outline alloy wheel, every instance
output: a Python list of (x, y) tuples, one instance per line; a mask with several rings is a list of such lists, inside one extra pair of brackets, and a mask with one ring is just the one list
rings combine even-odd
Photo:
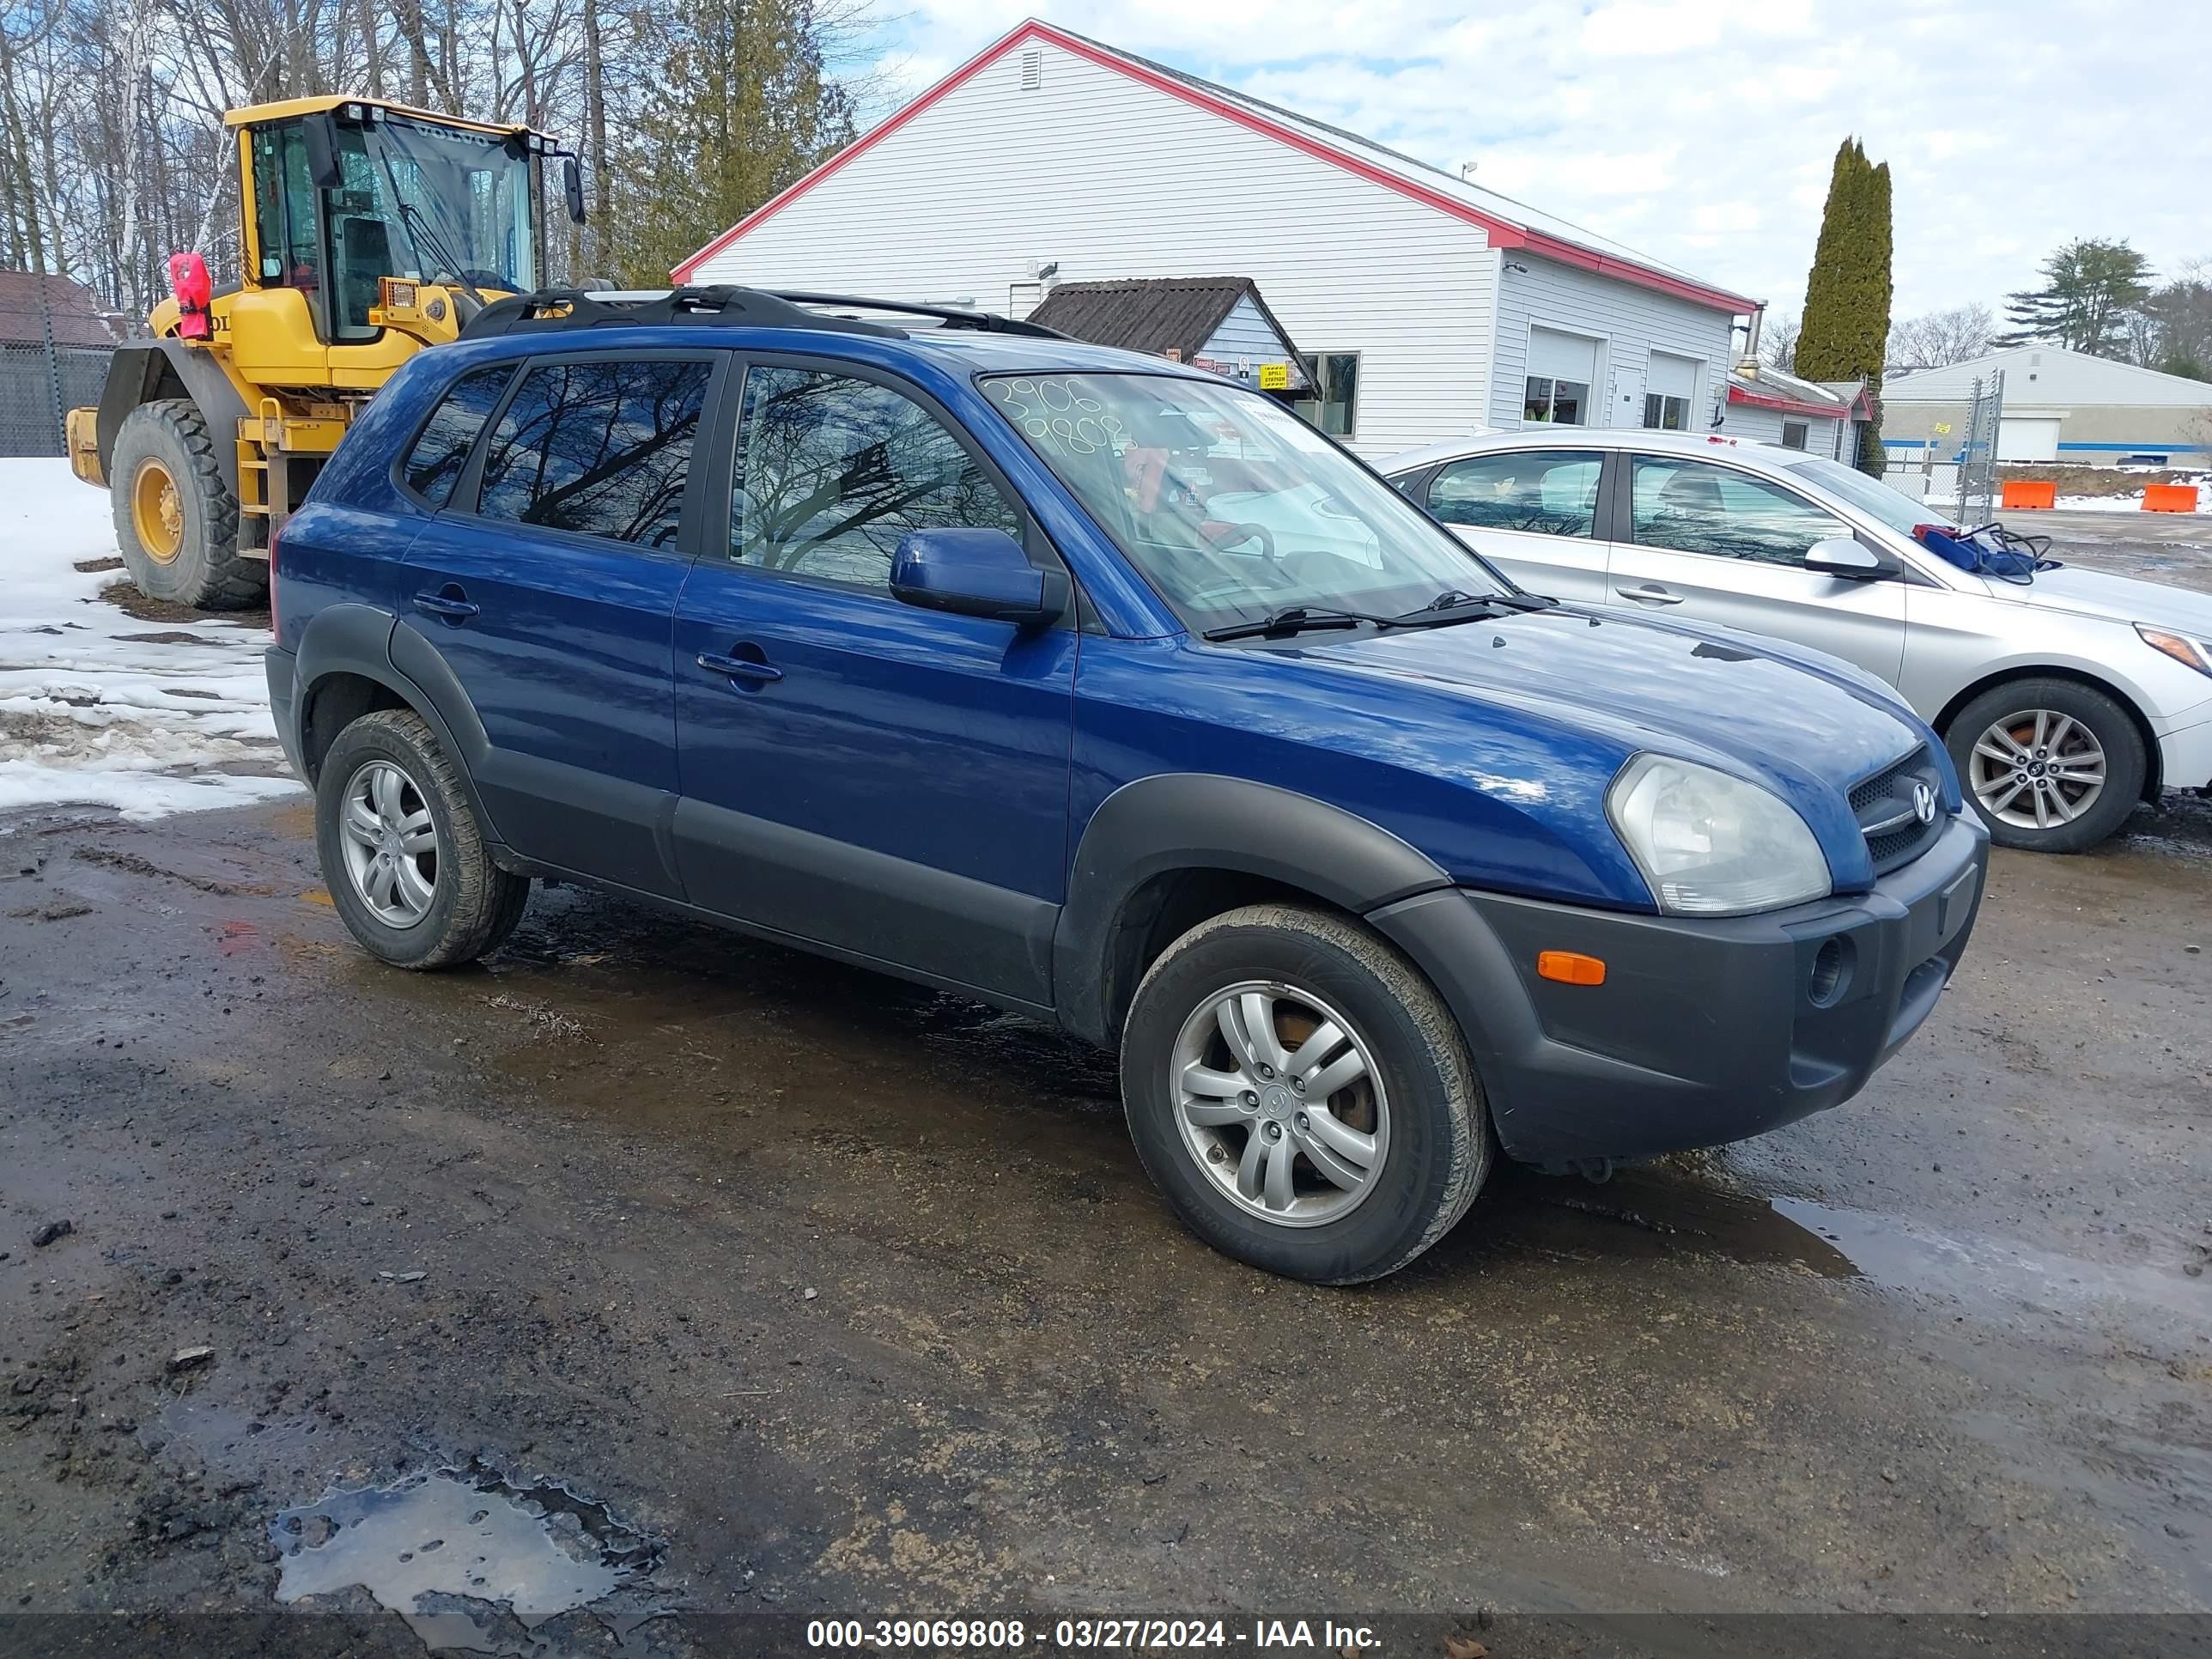
[(1274, 1224), (1303, 1228), (1335, 1221), (1358, 1206), (1374, 1189), (1388, 1154), (1390, 1123), (1386, 1093), (1365, 1038), (1343, 1015), (1311, 991), (1279, 981), (1243, 981), (1206, 996), (1184, 1023), (1172, 1052), (1170, 1085), (1182, 1142), (1210, 1182), (1243, 1210)]
[(355, 894), (383, 925), (399, 930), (422, 921), (434, 902), (438, 871), (438, 837), (428, 805), (421, 790), (399, 767), (385, 759), (365, 761), (349, 779), (341, 803), (340, 831), (345, 866)]
[(2048, 830), (2076, 820), (2096, 803), (2106, 786), (2106, 760), (2104, 748), (2089, 728), (2073, 717), (2051, 709), (2029, 709), (2011, 714), (1989, 726), (1975, 741), (1971, 758), (1969, 786), (1988, 815), (2016, 829)]

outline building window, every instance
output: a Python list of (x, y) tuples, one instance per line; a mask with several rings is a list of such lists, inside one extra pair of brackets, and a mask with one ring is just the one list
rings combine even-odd
[(1583, 424), (1590, 387), (1586, 382), (1533, 375), (1527, 377), (1523, 417), (1525, 422), (1577, 425)]
[(1359, 353), (1300, 353), (1299, 360), (1313, 391), (1293, 404), (1294, 411), (1327, 434), (1349, 438), (1355, 432), (1357, 391), (1360, 362)]
[(1784, 422), (1780, 441), (1782, 447), (1802, 451), (1808, 448), (1808, 424), (1804, 422)]
[(1643, 426), (1647, 428), (1675, 431), (1686, 430), (1689, 403), (1686, 397), (1647, 393), (1645, 398)]

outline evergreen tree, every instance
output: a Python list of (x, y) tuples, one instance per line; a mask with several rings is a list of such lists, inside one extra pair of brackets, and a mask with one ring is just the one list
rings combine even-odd
[(605, 238), (629, 284), (665, 285), (673, 266), (761, 204), (855, 136), (851, 94), (828, 71), (825, 46), (831, 28), (811, 0), (683, 0), (653, 16), (667, 64), (659, 94), (647, 101), (615, 158), (619, 234)]
[(1881, 374), (1889, 332), (1893, 286), (1891, 179), (1887, 164), (1872, 165), (1856, 138), (1846, 138), (1837, 152), (1813, 265), (1808, 275), (1806, 302), (1795, 356), (1795, 374), (1816, 381), (1867, 381), (1874, 416), (1862, 428), (1857, 465), (1877, 477), (1885, 467), (1880, 430)]
[(2008, 316), (2016, 327), (1995, 343), (2002, 347), (2042, 343), (2123, 360), (2128, 356), (2126, 319), (2150, 297), (2148, 262), (2124, 240), (2077, 239), (2058, 249), (2044, 262), (2042, 287), (2008, 295)]

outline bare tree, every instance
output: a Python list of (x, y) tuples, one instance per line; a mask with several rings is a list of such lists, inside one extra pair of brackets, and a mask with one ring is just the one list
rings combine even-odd
[(553, 217), (545, 280), (592, 273), (665, 281), (670, 258), (700, 245), (853, 135), (855, 107), (878, 95), (862, 68), (873, 0), (662, 0), (655, 5), (615, 6), (600, 0), (0, 0), (0, 266), (75, 275), (106, 305), (142, 316), (167, 290), (167, 255), (185, 247), (204, 252), (220, 282), (240, 276), (234, 138), (221, 124), (227, 108), (307, 95), (362, 91), (450, 113), (528, 123), (574, 143), (583, 154), (592, 222), (587, 236)]
[(1799, 318), (1790, 313), (1778, 313), (1767, 318), (1761, 332), (1759, 358), (1765, 366), (1787, 373), (1792, 372), (1796, 346), (1802, 326)]
[(1975, 301), (1898, 322), (1893, 328), (1887, 351), (1887, 367), (1891, 372), (1939, 368), (1984, 356), (1990, 349), (1996, 320), (1989, 306)]

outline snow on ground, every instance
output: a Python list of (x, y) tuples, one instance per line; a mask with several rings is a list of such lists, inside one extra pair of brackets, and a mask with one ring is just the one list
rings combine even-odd
[[(2107, 512), (2142, 512), (2143, 492), (2137, 490), (2124, 495), (2066, 495), (2057, 497), (2055, 503), (2056, 508), (2070, 511)], [(2199, 485), (2199, 512), (2212, 508), (2212, 484)]]
[(233, 622), (152, 622), (137, 619), (98, 597), (100, 588), (123, 579), (120, 568), (82, 572), (78, 564), (118, 557), (107, 494), (77, 482), (64, 459), (0, 459), (0, 811), (36, 805), (86, 804), (108, 806), (134, 820), (269, 798), (300, 788), (286, 772), (270, 713), (261, 654), (270, 641), (264, 627)]

